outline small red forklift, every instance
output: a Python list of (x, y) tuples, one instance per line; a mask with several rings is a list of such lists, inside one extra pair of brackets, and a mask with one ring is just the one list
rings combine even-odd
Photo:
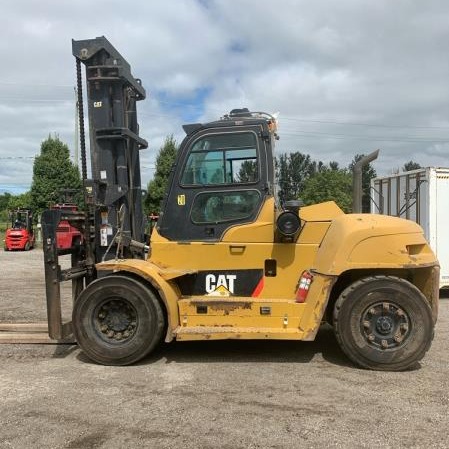
[(9, 212), (10, 222), (10, 226), (6, 231), (4, 245), (4, 251), (19, 250), (27, 251), (35, 247), (35, 236), (32, 221), (32, 211), (29, 209), (19, 209)]

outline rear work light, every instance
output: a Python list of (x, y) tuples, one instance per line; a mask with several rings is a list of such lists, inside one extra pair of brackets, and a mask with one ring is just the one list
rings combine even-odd
[(302, 274), (298, 284), (298, 288), (296, 294), (295, 302), (300, 303), (304, 303), (307, 297), (309, 290), (310, 287), (313, 281), (313, 275), (309, 272), (311, 271), (306, 270)]

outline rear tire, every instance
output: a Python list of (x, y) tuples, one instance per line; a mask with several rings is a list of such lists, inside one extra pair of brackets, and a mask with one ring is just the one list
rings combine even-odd
[(375, 370), (402, 371), (411, 368), (423, 357), (430, 346), (433, 338), (434, 328), (430, 306), (426, 298), (414, 285), (403, 279), (390, 276), (372, 276), (357, 281), (343, 291), (335, 303), (333, 321), (336, 337), (342, 349), (352, 361), (363, 367)]
[(100, 364), (109, 365), (127, 365), (138, 361), (151, 352), (160, 341), (165, 323), (164, 315), (158, 299), (152, 291), (144, 285), (136, 280), (122, 276), (114, 275), (98, 279), (87, 286), (79, 296), (75, 303), (72, 317), (74, 332), (77, 342), (89, 358)]
[(25, 246), (24, 247), (24, 251), (29, 251), (31, 247), (29, 242), (26, 242)]

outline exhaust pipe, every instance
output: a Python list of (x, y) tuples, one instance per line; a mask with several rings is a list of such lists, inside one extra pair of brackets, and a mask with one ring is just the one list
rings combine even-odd
[(362, 185), (362, 168), (369, 163), (377, 158), (380, 150), (379, 149), (363, 157), (354, 165), (353, 170), (353, 202), (352, 213), (362, 213), (362, 194), (363, 190)]

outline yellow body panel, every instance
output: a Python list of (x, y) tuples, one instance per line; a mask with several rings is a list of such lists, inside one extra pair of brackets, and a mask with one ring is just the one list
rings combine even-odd
[[(302, 228), (296, 243), (274, 243), (275, 204), (270, 198), (261, 210), (258, 221), (252, 223), (230, 228), (219, 242), (174, 242), (161, 237), (155, 228), (151, 240), (151, 256), (148, 261), (136, 260), (109, 261), (98, 265), (100, 270), (127, 271), (146, 279), (159, 292), (167, 310), (168, 320), (167, 342), (174, 337), (182, 340), (241, 338), (246, 339), (265, 338), (313, 340), (321, 323), (332, 288), (341, 274), (354, 269), (379, 273), (372, 270), (405, 270), (430, 267), (435, 271), (439, 268), (435, 257), (425, 241), (421, 228), (412, 222), (378, 215), (346, 215), (332, 202), (302, 208), (300, 215)], [(177, 282), (182, 276), (207, 271), (264, 270), (265, 260), (276, 261), (276, 276), (264, 275), (262, 288), (257, 291), (256, 297), (212, 296), (205, 294), (182, 297)], [(303, 270), (312, 270), (314, 277), (305, 303), (299, 304), (294, 301), (299, 280)], [(419, 273), (415, 278), (432, 305), (436, 319), (436, 302), (434, 285), (427, 274)], [(235, 282), (245, 282), (244, 278)]]
[(315, 268), (320, 272), (332, 275), (337, 275), (347, 270), (357, 268), (383, 268), (398, 269), (429, 266), (437, 264), (435, 256), (427, 244), (421, 228), (415, 223), (407, 220), (379, 215), (363, 214), (341, 216), (333, 221), (322, 243), (315, 262)]
[(222, 328), (200, 326), (202, 327), (190, 328), (180, 328), (176, 333), (176, 340), (181, 341), (206, 340), (240, 339), (251, 340), (265, 339), (288, 340), (304, 340), (303, 335), (304, 334), (294, 329), (273, 330), (272, 328), (266, 328), (254, 326), (252, 327), (239, 327), (235, 326)]
[[(294, 245), (296, 244), (251, 243), (244, 245), (219, 242), (206, 244), (194, 242), (187, 244), (179, 244), (174, 242), (152, 245), (152, 261), (156, 266), (180, 269), (187, 267), (193, 271), (208, 270), (226, 270), (263, 268), (265, 259), (273, 259), (277, 261), (277, 277), (265, 277), (265, 285), (259, 297), (266, 298), (276, 298), (293, 299), (296, 291), (295, 287), (301, 274), (305, 269), (310, 268), (318, 250), (318, 244)], [(166, 258), (171, 253), (173, 257), (169, 262)]]
[(245, 224), (232, 227), (224, 234), (222, 241), (225, 242), (231, 242), (235, 243), (240, 242), (246, 243), (265, 242), (272, 240), (274, 233), (274, 199), (270, 197), (264, 204), (260, 212), (257, 220), (253, 223)]
[(332, 201), (326, 202), (314, 205), (302, 207), (300, 211), (300, 215), (301, 219), (308, 222), (313, 221), (331, 221), (335, 219), (340, 216), (345, 215), (343, 211), (338, 207), (336, 203)]
[[(231, 338), (250, 339), (257, 338), (313, 340), (318, 330), (328, 298), (329, 289), (333, 286), (333, 278), (317, 275), (311, 287), (307, 302), (303, 303), (297, 303), (293, 300), (238, 297), (224, 298), (212, 298), (208, 296), (179, 299), (179, 314), (181, 322), (181, 327), (176, 333), (178, 339), (227, 339)], [(197, 306), (208, 306), (207, 316), (198, 312)], [(270, 308), (270, 315), (262, 315), (261, 308)]]
[[(222, 328), (231, 327), (258, 327), (269, 328), (273, 330), (294, 329), (303, 332), (300, 328), (300, 318), (303, 314), (304, 304), (298, 304), (293, 301), (279, 300), (266, 300), (254, 298), (238, 297), (233, 297), (229, 299), (202, 297), (196, 297), (194, 298), (187, 298), (179, 300), (179, 310), (182, 327), (189, 327), (202, 326)], [(208, 313), (203, 315), (197, 312), (197, 306), (208, 306)], [(269, 308), (271, 311), (270, 315), (261, 315), (260, 308), (262, 307)]]
[(312, 244), (319, 245), (330, 226), (331, 222), (304, 222), (304, 223), (297, 241), (297, 244)]

